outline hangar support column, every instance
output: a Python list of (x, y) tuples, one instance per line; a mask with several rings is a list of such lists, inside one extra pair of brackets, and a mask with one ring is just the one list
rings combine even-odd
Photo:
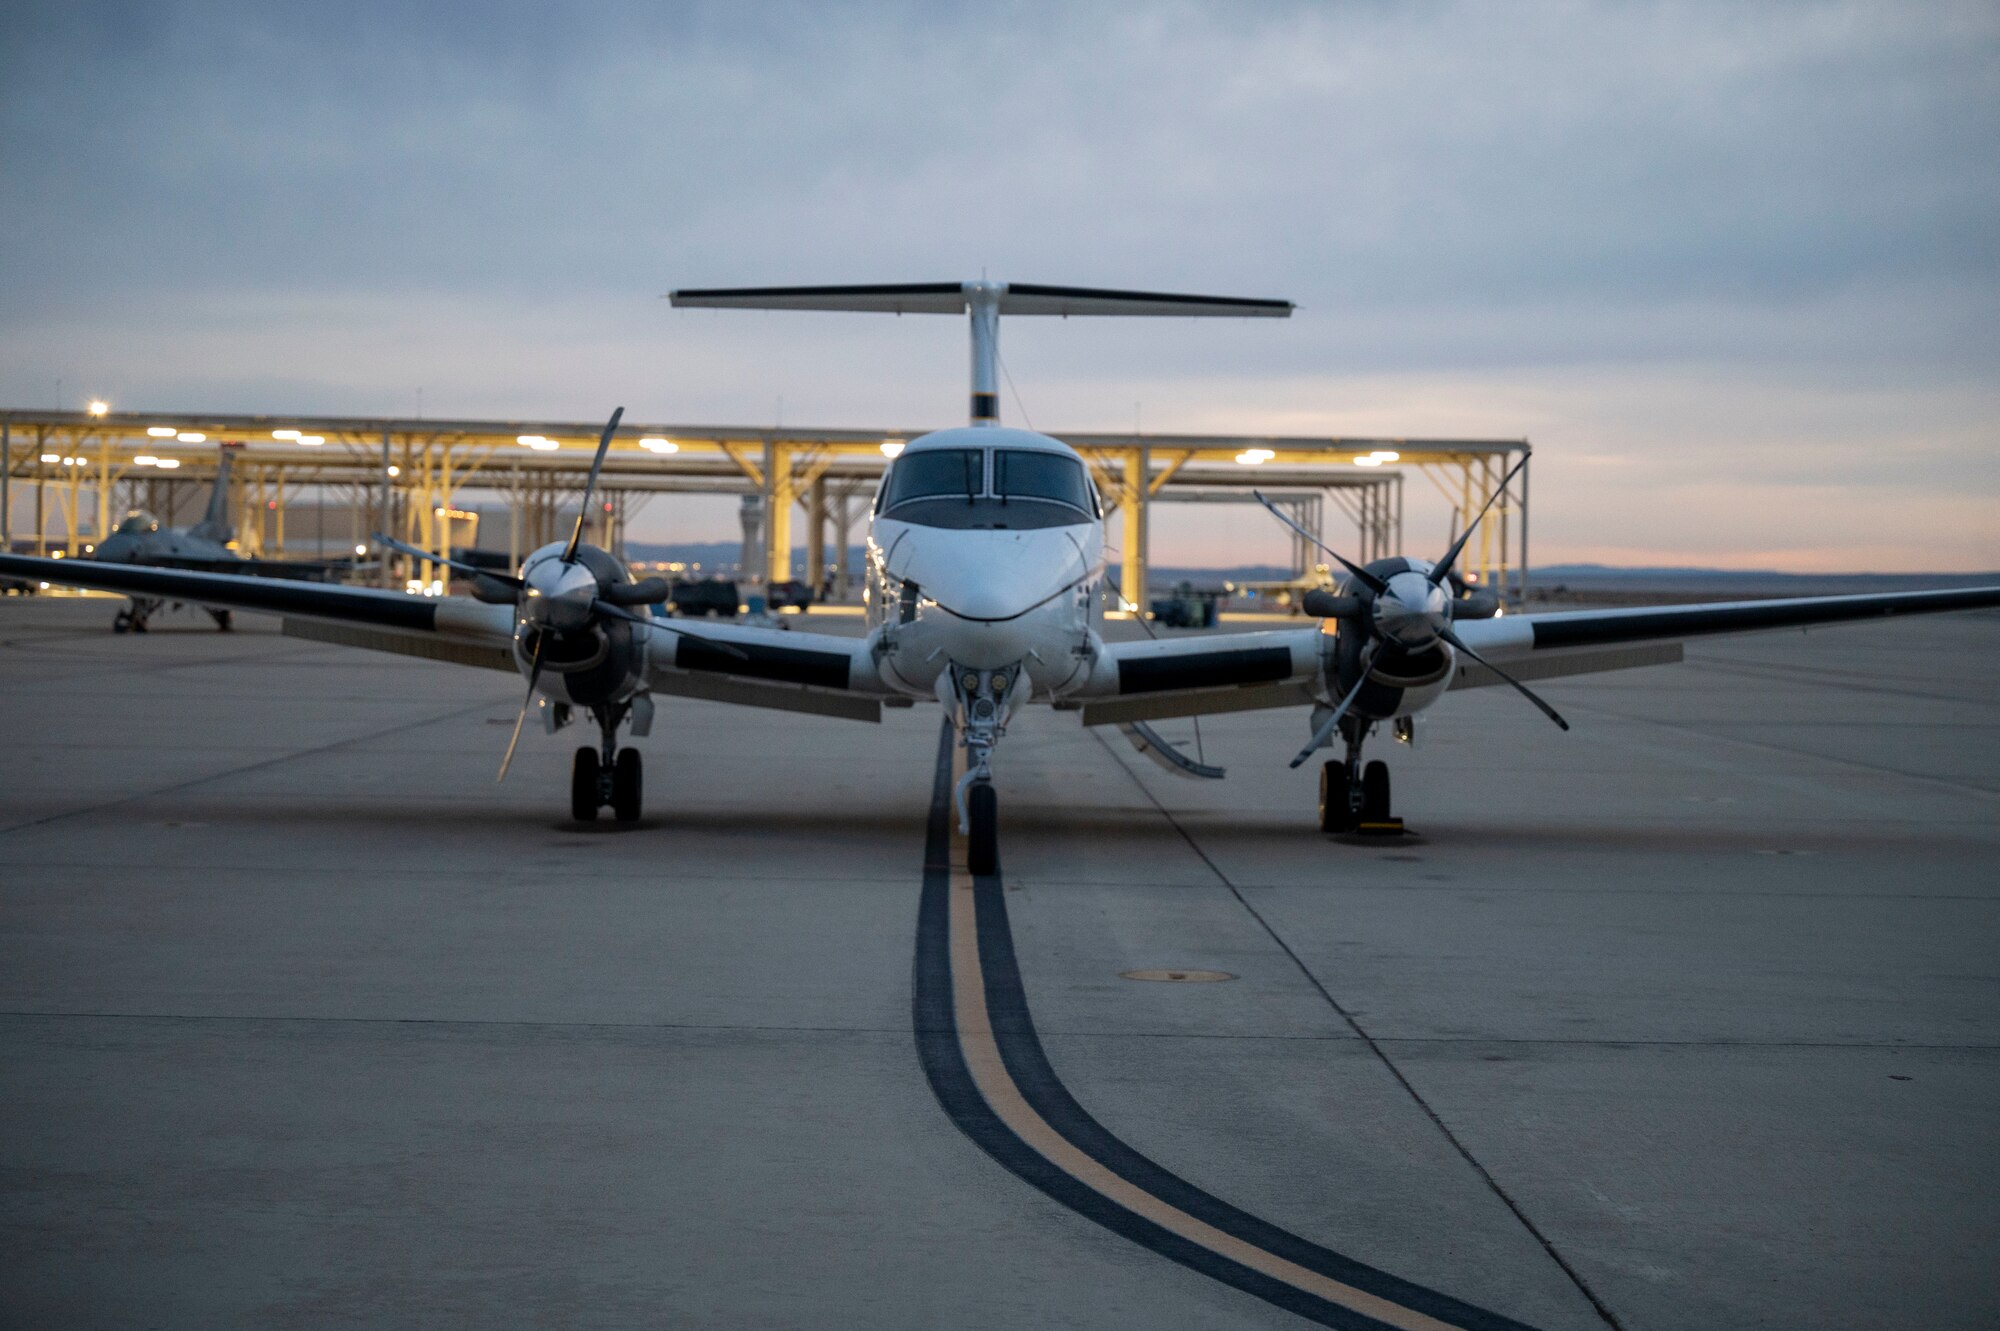
[[(379, 480), (378, 532), (386, 534), (391, 531), (391, 509), (392, 447), (390, 430), (385, 426), (381, 433), (381, 450)], [(393, 587), (392, 555), (384, 548), (378, 555), (380, 585), (385, 588)]]
[(1149, 449), (1136, 446), (1124, 459), (1122, 504), (1123, 512), (1122, 561), (1120, 594), (1125, 603), (1143, 615), (1146, 609), (1147, 524)]
[(764, 459), (765, 539), (764, 584), (767, 591), (772, 585), (791, 579), (792, 507), (797, 497), (792, 470), (794, 450), (788, 445), (767, 438)]
[(826, 565), (827, 485), (825, 477), (821, 475), (812, 482), (808, 492), (807, 582), (816, 597), (825, 583)]

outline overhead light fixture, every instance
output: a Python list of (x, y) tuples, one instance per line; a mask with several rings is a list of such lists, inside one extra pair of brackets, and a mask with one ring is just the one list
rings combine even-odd
[(151, 466), (157, 464), (159, 460), (156, 456), (150, 455), (137, 455), (132, 460), (135, 465), (142, 466)]
[(1382, 465), (1382, 459), (1373, 455), (1354, 457), (1354, 465), (1368, 467), (1376, 467)]
[(1259, 465), (1274, 458), (1275, 454), (1272, 450), (1259, 448), (1252, 448), (1239, 453), (1234, 460), (1241, 465)]
[(1375, 451), (1370, 455), (1381, 463), (1395, 462), (1400, 460), (1400, 454), (1394, 450), (1381, 449)]
[(679, 445), (669, 439), (658, 437), (645, 437), (638, 441), (642, 448), (656, 453), (665, 454), (678, 453)]
[(94, 399), (88, 403), (87, 411), (90, 416), (101, 417), (107, 414), (109, 410), (109, 404), (102, 400)]
[(296, 429), (280, 429), (271, 432), (272, 438), (280, 440), (296, 440), (301, 438), (301, 432)]
[(181, 464), (180, 460), (169, 458), (160, 458), (154, 464), (157, 468), (170, 470), (179, 468)]
[(53, 464), (60, 461), (60, 455), (51, 453), (40, 454), (40, 462), (47, 464)]
[(387, 469), (387, 475), (393, 478), (400, 476), (400, 467), (392, 464)]
[(880, 446), (880, 451), (886, 457), (892, 459), (898, 457), (905, 447), (904, 441), (886, 440)]
[(178, 433), (175, 427), (158, 426), (147, 428), (147, 436), (158, 438), (172, 438)]
[(188, 443), (198, 443), (205, 442), (207, 437), (204, 433), (193, 431), (182, 431), (175, 436), (178, 441)]
[(302, 446), (322, 446), (325, 441), (323, 436), (315, 435), (299, 435), (296, 441)]

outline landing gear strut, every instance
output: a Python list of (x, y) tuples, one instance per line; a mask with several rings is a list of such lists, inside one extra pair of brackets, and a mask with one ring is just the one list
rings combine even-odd
[(1361, 748), (1371, 723), (1342, 719), (1341, 732), (1347, 743), (1346, 759), (1328, 759), (1322, 767), (1319, 806), (1320, 829), (1327, 833), (1399, 834), (1402, 830), (1401, 820), (1392, 816), (1390, 772), (1386, 764), (1378, 760), (1362, 764)]
[(1002, 733), (1024, 679), (1018, 667), (1013, 669), (956, 671), (956, 699), (948, 675), (940, 678), (940, 694), (948, 704), (955, 704), (958, 729), (967, 753), (967, 767), (956, 790), (962, 830), (967, 837), (967, 868), (975, 877), (998, 873), (997, 794), (992, 784), (991, 753)]
[(642, 807), (643, 774), (641, 753), (635, 748), (617, 746), (617, 731), (630, 706), (624, 703), (591, 709), (601, 728), (600, 748), (578, 747), (573, 764), (571, 790), (572, 817), (581, 822), (595, 821), (600, 808), (609, 807), (617, 821), (629, 823), (638, 820)]

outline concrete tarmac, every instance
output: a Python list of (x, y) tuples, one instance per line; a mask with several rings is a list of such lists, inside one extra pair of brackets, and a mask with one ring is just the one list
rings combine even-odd
[[(938, 726), (935, 710), (892, 713), (881, 727), (667, 700), (646, 750), (648, 815), (635, 829), (565, 817), (570, 736), (527, 735), (507, 783), (492, 780), (523, 685), (509, 676), (287, 640), (248, 615), (226, 636), (182, 617), (145, 636), (113, 637), (108, 600), (4, 600), (0, 624), (0, 1326), (1299, 1326), (1298, 1317), (1136, 1245), (1019, 1181), (963, 1136), (932, 1093), (912, 1044), (911, 971)], [(1313, 831), (1314, 769), (1286, 770), (1305, 718), (1259, 713), (1203, 721), (1200, 747), (1228, 781), (1179, 781), (1070, 715), (1032, 713), (999, 750), (1004, 896), (1029, 1007), (1055, 1073), (1104, 1128), (1202, 1190), (1336, 1252), (1538, 1328), (1991, 1327), (2000, 1321), (2000, 616), (1969, 614), (1697, 644), (1687, 664), (1545, 685), (1576, 729), (1564, 735), (1504, 689), (1455, 694), (1427, 717), (1414, 751), (1382, 742), (1412, 834), (1398, 841), (1329, 840)], [(1125, 971), (1226, 971), (1220, 983), (1134, 982)]]

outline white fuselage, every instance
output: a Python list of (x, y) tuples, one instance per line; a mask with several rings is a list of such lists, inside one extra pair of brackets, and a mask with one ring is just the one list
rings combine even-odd
[(1059, 698), (1084, 684), (1097, 653), (1098, 584), (1103, 572), (1103, 527), (1099, 500), (1081, 458), (1064, 443), (1043, 435), (995, 426), (969, 426), (935, 432), (910, 442), (891, 468), (877, 499), (868, 535), (867, 612), (885, 686), (915, 697), (933, 696), (940, 673), (953, 666), (977, 671), (1021, 667), (1036, 698)]

